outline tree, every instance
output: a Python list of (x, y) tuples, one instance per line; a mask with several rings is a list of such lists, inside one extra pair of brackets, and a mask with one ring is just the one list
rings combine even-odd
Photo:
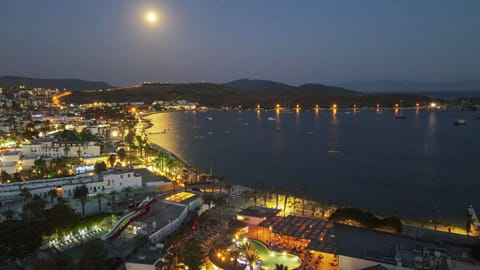
[(86, 215), (85, 214), (85, 204), (87, 200), (88, 192), (88, 188), (85, 186), (86, 185), (76, 186), (73, 192), (73, 198), (75, 199), (79, 199), (80, 202), (82, 207), (82, 216)]
[(251, 194), (252, 193), (248, 190), (244, 190), (242, 193), (242, 195), (245, 201), (245, 206), (247, 206), (248, 200), (250, 198)]
[(287, 203), (289, 195), (288, 196), (288, 192), (284, 192), (284, 206), (283, 204), (284, 218), (286, 215)]
[(305, 200), (308, 193), (308, 192), (307, 188), (303, 187), (302, 186), (299, 190), (300, 192), (302, 204), (302, 216), (306, 215), (305, 214), (304, 209), (305, 211)]
[(108, 161), (110, 165), (110, 167), (114, 167), (116, 160), (116, 155), (112, 154), (111, 154), (108, 159)]
[(47, 171), (47, 165), (45, 160), (41, 157), (39, 158), (37, 158), (34, 162), (34, 166), (36, 170), (36, 174), (41, 177), (43, 177), (46, 175)]
[(229, 184), (227, 184), (225, 185), (225, 189), (227, 192), (228, 196), (230, 196), (232, 191), (233, 191), (233, 185)]
[(180, 261), (187, 265), (189, 270), (199, 270), (202, 265), (204, 264), (205, 260), (205, 255), (202, 250), (201, 245), (199, 241), (195, 239), (192, 240), (187, 242), (183, 245), (183, 246), (180, 251)]
[(237, 260), (240, 256), (240, 252), (237, 250), (231, 250), (230, 253), (230, 257), (233, 258), (233, 262), (236, 267), (238, 262), (237, 261)]
[(24, 198), (24, 201), (28, 200), (27, 199), (32, 197), (32, 196), (29, 189), (27, 188), (22, 188), (20, 192), (20, 196)]
[(118, 150), (117, 154), (121, 162), (122, 160), (122, 163), (125, 159), (127, 154), (126, 153), (125, 149), (123, 148), (122, 148)]
[(469, 213), (468, 213), (465, 215), (466, 219), (466, 227), (465, 227), (467, 235), (469, 235), (469, 233), (470, 233), (473, 222), (473, 218), (471, 214)]
[(219, 218), (220, 224), (223, 224), (223, 217), (222, 212), (223, 214), (223, 208), (225, 207), (226, 203), (226, 197), (222, 195), (215, 198), (214, 199), (215, 206), (219, 208)]
[(50, 227), (58, 230), (65, 231), (71, 230), (77, 224), (80, 219), (79, 215), (64, 201), (60, 201), (60, 202), (51, 208), (46, 210), (46, 214), (47, 220), (50, 225)]
[(50, 198), (51, 202), (52, 203), (53, 203), (53, 199), (57, 197), (57, 191), (54, 189), (52, 189), (48, 191), (48, 194)]
[(244, 256), (248, 261), (250, 264), (250, 269), (252, 269), (255, 264), (260, 258), (257, 251), (254, 247), (250, 242), (247, 242), (240, 246), (240, 250), (245, 254)]
[(275, 270), (288, 270), (288, 267), (283, 265), (284, 264), (275, 264)]
[(124, 187), (122, 190), (125, 194), (126, 199), (128, 200), (129, 198), (129, 194), (133, 191), (132, 187)]
[(7, 220), (12, 220), (14, 216), (15, 213), (16, 212), (11, 209), (7, 209), (3, 211), (2, 214), (5, 218)]
[(1, 181), (4, 183), (12, 180), (12, 178), (5, 170), (1, 170), (0, 177), (1, 177)]
[(71, 150), (69, 146), (65, 146), (63, 149), (64, 153), (65, 153), (65, 157), (68, 157), (70, 150)]
[(279, 188), (276, 186), (272, 186), (273, 193), (275, 194), (276, 198), (275, 210), (276, 209), (278, 209), (279, 201)]
[(95, 169), (96, 174), (100, 174), (102, 172), (107, 170), (107, 167), (104, 161), (98, 161), (100, 162), (96, 162), (94, 166), (94, 171)]
[(84, 249), (84, 254), (81, 258), (78, 265), (80, 270), (102, 270), (107, 269), (106, 258), (106, 253), (102, 246), (102, 242), (98, 239), (89, 242), (85, 244)]
[(48, 257), (40, 260), (35, 263), (32, 268), (34, 270), (58, 270), (69, 269), (74, 270), (78, 269), (77, 265), (75, 263), (72, 258), (68, 257), (67, 255), (59, 254), (52, 257)]

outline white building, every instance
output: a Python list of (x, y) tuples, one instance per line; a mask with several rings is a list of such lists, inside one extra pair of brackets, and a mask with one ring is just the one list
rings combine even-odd
[(47, 198), (50, 190), (56, 190), (57, 194), (57, 197), (68, 198), (72, 198), (74, 189), (78, 186), (85, 185), (91, 195), (98, 193), (109, 193), (113, 191), (119, 192), (128, 187), (135, 189), (142, 188), (142, 178), (140, 174), (137, 174), (132, 171), (113, 170), (102, 173), (101, 175), (68, 177), (51, 179), (35, 180), (26, 182), (5, 184), (0, 185), (0, 201), (11, 201), (21, 199), (21, 189), (27, 189), (33, 197), (36, 195), (42, 198)]
[(11, 152), (6, 152), (1, 156), (0, 157), (0, 172), (3, 170), (9, 174), (11, 176), (18, 171), (20, 167), (20, 163), (21, 153), (20, 151), (9, 151)]
[(85, 142), (79, 141), (46, 141), (38, 143), (35, 144), (23, 145), (21, 149), (22, 154), (26, 157), (50, 157), (54, 158), (59, 157), (93, 157), (100, 156), (100, 146), (94, 142), (90, 141)]

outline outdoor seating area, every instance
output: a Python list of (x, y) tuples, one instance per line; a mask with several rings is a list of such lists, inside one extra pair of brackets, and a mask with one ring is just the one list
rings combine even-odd
[(84, 229), (64, 236), (50, 241), (45, 245), (49, 247), (54, 247), (58, 249), (58, 250), (62, 250), (68, 248), (81, 244), (100, 235), (104, 233), (104, 229), (97, 226), (88, 229)]
[(201, 226), (200, 228), (196, 230), (189, 234), (183, 239), (185, 242), (190, 240), (191, 239), (195, 239), (201, 242), (201, 247), (204, 252), (208, 252), (214, 241), (220, 238), (224, 234), (219, 227), (215, 226)]

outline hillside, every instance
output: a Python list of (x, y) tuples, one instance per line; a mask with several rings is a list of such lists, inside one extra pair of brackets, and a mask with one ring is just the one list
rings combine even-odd
[(71, 90), (75, 91), (80, 90), (85, 90), (89, 89), (93, 90), (102, 89), (107, 89), (113, 87), (105, 82), (97, 81), (88, 81), (76, 79), (47, 79), (33, 78), (14, 76), (4, 76), (0, 78), (0, 87), (6, 87), (14, 85), (24, 85), (28, 88), (55, 88)]
[(276, 90), (283, 90), (293, 88), (295, 87), (284, 83), (282, 83), (268, 80), (248, 79), (238, 79), (240, 80), (235, 80), (224, 84), (222, 84), (226, 86), (237, 90), (250, 91)]
[(428, 82), (406, 81), (382, 80), (376, 81), (357, 81), (338, 84), (338, 86), (365, 92), (411, 92), (420, 92), (424, 93), (429, 92), (441, 92), (445, 91), (466, 92), (480, 92), (480, 80), (461, 81), (453, 82), (446, 82), (442, 83)]
[(65, 97), (64, 101), (68, 103), (89, 103), (97, 101), (106, 102), (140, 102), (151, 103), (156, 100), (186, 100), (196, 102), (209, 107), (234, 106), (240, 105), (245, 108), (253, 108), (258, 104), (266, 108), (272, 108), (279, 104), (284, 107), (294, 107), (297, 103), (304, 108), (312, 108), (317, 104), (322, 107), (329, 107), (334, 103), (342, 107), (349, 107), (355, 104), (359, 106), (374, 106), (378, 103), (388, 106), (392, 106), (402, 98), (405, 106), (413, 105), (417, 102), (427, 103), (430, 98), (404, 94), (400, 95), (372, 94), (367, 95), (362, 93), (336, 87), (332, 87), (319, 84), (309, 84), (282, 90), (245, 91), (233, 89), (224, 85), (209, 83), (187, 83), (185, 84), (150, 84), (121, 88), (112, 89), (105, 91), (78, 91), (69, 96)]

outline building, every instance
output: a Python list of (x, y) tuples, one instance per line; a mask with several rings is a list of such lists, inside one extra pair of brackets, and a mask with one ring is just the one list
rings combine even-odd
[(172, 246), (167, 249), (160, 243), (153, 245), (148, 245), (143, 247), (133, 254), (129, 256), (125, 264), (125, 268), (128, 270), (173, 270), (178, 268), (176, 268), (178, 261), (177, 252)]
[(4, 170), (6, 172), (11, 175), (15, 173), (19, 170), (21, 166), (21, 161), (20, 163), (21, 157), (21, 152), (19, 151), (8, 151), (10, 152), (5, 152), (0, 158), (0, 171)]
[(57, 197), (66, 198), (72, 198), (74, 189), (79, 186), (84, 185), (88, 188), (89, 194), (104, 193), (109, 193), (113, 191), (119, 192), (128, 187), (135, 189), (142, 187), (142, 177), (130, 170), (109, 170), (99, 175), (85, 176), (78, 176), (58, 178), (52, 179), (34, 180), (26, 182), (14, 183), (0, 185), (0, 201), (12, 201), (22, 199), (22, 190), (27, 189), (32, 196), (38, 196), (41, 198), (48, 198), (50, 190), (56, 190), (57, 194)]
[(237, 215), (237, 220), (243, 221), (244, 222), (250, 225), (258, 225), (262, 222), (267, 219), (270, 219), (276, 216), (280, 211), (281, 210), (269, 208), (257, 206), (253, 207), (253, 206), (241, 210)]
[(48, 158), (67, 157), (95, 157), (100, 156), (100, 146), (96, 142), (88, 141), (46, 141), (38, 143), (35, 144), (23, 145), (21, 149), (22, 154), (26, 157), (44, 157)]

